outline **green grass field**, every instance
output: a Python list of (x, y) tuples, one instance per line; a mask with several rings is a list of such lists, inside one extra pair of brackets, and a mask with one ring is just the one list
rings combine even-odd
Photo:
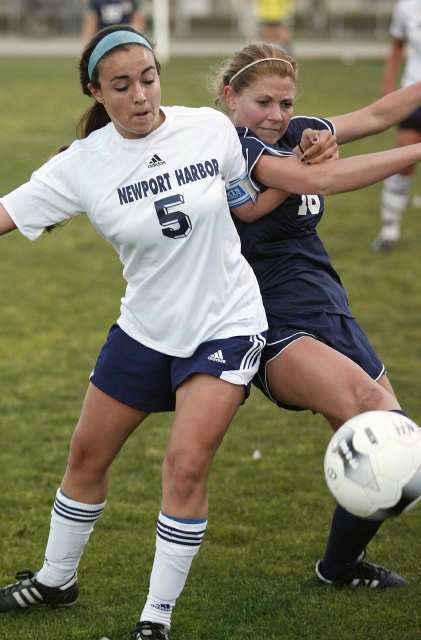
[[(371, 546), (370, 557), (399, 571), (411, 581), (411, 589), (392, 593), (332, 591), (316, 584), (312, 566), (322, 552), (334, 503), (324, 484), (322, 458), (330, 433), (320, 416), (279, 411), (256, 391), (234, 421), (216, 460), (210, 480), (210, 524), (205, 544), (195, 563), (173, 619), (172, 640), (378, 640), (420, 640), (421, 557), (421, 508), (385, 525)], [(1, 544), (0, 585), (12, 582), (15, 571), (40, 565), (48, 531), (50, 506), (65, 465), (68, 444), (90, 372), (109, 325), (115, 320), (124, 288), (117, 257), (82, 217), (33, 244), (16, 232), (0, 239), (0, 295), (1, 301), (0, 364), (0, 466), (2, 473), (0, 536)], [(39, 610), (0, 617), (0, 640), (96, 640), (103, 635), (114, 637), (133, 627), (145, 596), (154, 549), (154, 532), (160, 492), (160, 467), (171, 415), (154, 416), (129, 440), (114, 466), (108, 506), (80, 566), (81, 601), (72, 611)], [(401, 248), (388, 256), (373, 255), (368, 248), (377, 230), (380, 186), (330, 198), (320, 232), (347, 287), (355, 313), (385, 361), (404, 408), (416, 421), (421, 422), (420, 389), (421, 340), (421, 212), (411, 206), (406, 215)], [(0, 194), (18, 185), (60, 145), (72, 141), (76, 121), (88, 100), (78, 90), (76, 61), (65, 59), (5, 59), (0, 59), (1, 81)], [(331, 116), (357, 107), (377, 97), (382, 69), (381, 62), (361, 62), (346, 66), (339, 62), (302, 62), (296, 113)], [(173, 60), (163, 71), (163, 103), (193, 105), (210, 104), (206, 86), (207, 71), (217, 60)], [(344, 155), (380, 149), (393, 144), (392, 132), (344, 148)], [(262, 452), (261, 460), (251, 458), (255, 448)]]

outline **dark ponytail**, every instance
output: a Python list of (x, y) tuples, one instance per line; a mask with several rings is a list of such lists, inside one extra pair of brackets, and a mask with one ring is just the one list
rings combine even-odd
[(110, 118), (103, 105), (95, 101), (95, 104), (90, 107), (81, 117), (77, 125), (76, 131), (79, 138), (84, 138), (94, 131), (101, 128), (110, 122)]

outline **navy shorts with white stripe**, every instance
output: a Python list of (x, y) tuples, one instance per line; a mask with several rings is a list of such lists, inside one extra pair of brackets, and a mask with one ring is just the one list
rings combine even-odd
[(236, 384), (244, 386), (245, 398), (249, 395), (250, 383), (258, 369), (261, 351), (265, 345), (265, 334), (239, 336), (209, 341), (201, 344), (192, 356), (185, 358), (170, 356), (151, 349), (134, 340), (116, 324), (111, 327), (106, 341), (101, 350), (94, 370), (91, 376), (91, 382), (102, 391), (123, 403), (145, 412), (158, 412), (175, 410), (175, 391), (187, 378), (194, 374), (206, 374)]

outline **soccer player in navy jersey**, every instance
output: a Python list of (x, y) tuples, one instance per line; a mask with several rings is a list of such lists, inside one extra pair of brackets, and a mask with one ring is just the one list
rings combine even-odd
[(98, 31), (104, 28), (115, 25), (122, 24), (130, 25), (138, 31), (143, 33), (145, 26), (145, 18), (142, 9), (142, 2), (139, 0), (87, 0), (82, 22), (81, 35), (82, 45), (85, 46)]
[[(417, 156), (417, 145), (309, 166), (309, 152), (303, 147), (302, 134), (309, 129), (315, 139), (327, 132), (334, 133), (339, 144), (383, 130), (405, 117), (421, 104), (421, 83), (399, 90), (360, 110), (331, 118), (293, 117), (296, 88), (296, 62), (277, 46), (265, 44), (253, 44), (245, 47), (224, 62), (216, 81), (217, 103), (223, 107), (237, 126), (250, 176), (258, 190), (272, 187), (285, 190), (285, 201), (269, 214), (251, 223), (237, 221), (243, 252), (253, 268), (259, 283), (269, 323), (268, 339), (255, 383), (269, 398), (281, 407), (294, 410), (308, 409), (322, 413), (334, 430), (354, 415), (370, 410), (402, 411), (384, 366), (356, 321), (349, 306), (346, 293), (317, 232), (317, 226), (323, 214), (324, 204), (322, 195), (359, 188), (392, 174), (411, 164)], [(325, 583), (341, 585), (379, 587), (407, 585), (402, 576), (363, 560), (364, 550), (381, 524), (353, 516), (338, 506), (335, 511), (325, 556), (316, 564), (316, 575)], [(301, 163), (294, 153), (298, 145), (302, 147)]]

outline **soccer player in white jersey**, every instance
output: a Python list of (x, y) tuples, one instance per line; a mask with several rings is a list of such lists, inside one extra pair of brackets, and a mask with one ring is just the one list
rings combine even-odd
[[(406, 53), (406, 61), (401, 82), (402, 87), (421, 80), (421, 0), (400, 0), (395, 7), (390, 28), (392, 39), (390, 51), (385, 67), (383, 89), (385, 94), (392, 92), (396, 85), (397, 77)], [(400, 240), (402, 219), (407, 204), (416, 165), (412, 165), (384, 181), (381, 199), (381, 229), (378, 236), (372, 243), (373, 250), (377, 252), (393, 249)], [(397, 135), (396, 146), (402, 146), (416, 143), (421, 141), (421, 109), (420, 107), (399, 124)]]
[(207, 527), (207, 477), (213, 457), (258, 368), (267, 323), (256, 278), (240, 251), (240, 243), (228, 206), (241, 216), (254, 208), (254, 193), (245, 174), (245, 165), (237, 132), (227, 117), (211, 108), (161, 107), (159, 68), (149, 41), (131, 28), (113, 27), (98, 33), (83, 53), (80, 68), (83, 93), (94, 97), (94, 106), (85, 114), (81, 138), (36, 171), (28, 182), (0, 199), (0, 235), (16, 229), (34, 241), (45, 229), (85, 211), (94, 227), (119, 253), (127, 286), (119, 317), (99, 355), (71, 443), (68, 465), (54, 502), (44, 564), (37, 573), (17, 574), (18, 582), (0, 589), (0, 613), (38, 605), (71, 606), (78, 598), (77, 566), (88, 539), (105, 506), (108, 468), (131, 432), (152, 412), (175, 410), (163, 466), (162, 507), (158, 517), (155, 555), (147, 599), (133, 636), (138, 640), (167, 640), (172, 611), (185, 583), (193, 559), (198, 551)]

